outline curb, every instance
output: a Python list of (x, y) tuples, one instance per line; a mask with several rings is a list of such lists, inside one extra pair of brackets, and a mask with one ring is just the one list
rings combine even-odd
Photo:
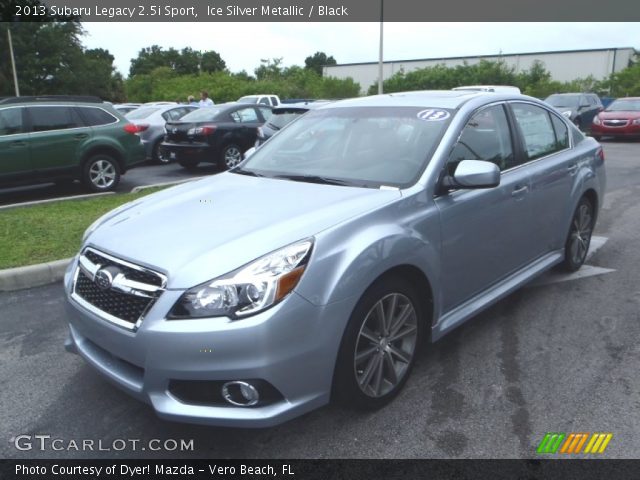
[[(67, 267), (73, 258), (59, 260), (33, 265), (0, 270), (0, 291), (12, 291), (46, 285), (52, 283), (62, 280)], [(45, 200), (0, 206), (0, 210), (44, 203), (50, 203), (63, 200), (73, 200), (113, 194), (116, 192), (103, 192), (105, 193), (91, 194)], [(182, 180), (149, 185), (137, 186), (132, 189), (130, 193), (136, 193), (145, 189), (164, 186), (176, 185), (205, 178), (207, 176), (201, 176)]]
[(209, 176), (199, 176), (197, 177), (192, 177), (187, 179), (167, 182), (148, 185), (142, 185), (134, 187), (129, 193), (137, 193), (141, 191), (146, 189), (166, 186), (179, 185), (185, 183), (202, 179)]
[(70, 196), (66, 197), (56, 198), (19, 203), (0, 206), (0, 210), (7, 209), (23, 207), (41, 204), (51, 203), (59, 201), (80, 200), (89, 198), (93, 198), (102, 196), (115, 194), (115, 192), (105, 192), (101, 193), (97, 193)]
[(40, 286), (56, 282), (62, 280), (67, 267), (73, 258), (71, 258), (39, 264), (0, 270), (0, 291), (11, 291)]

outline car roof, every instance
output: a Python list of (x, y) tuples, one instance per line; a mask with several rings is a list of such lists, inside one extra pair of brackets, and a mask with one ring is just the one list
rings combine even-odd
[(484, 98), (488, 100), (525, 99), (531, 98), (515, 93), (500, 93), (465, 90), (454, 91), (450, 90), (429, 90), (421, 91), (401, 92), (379, 95), (349, 99), (323, 105), (318, 108), (364, 107), (368, 106), (379, 107), (396, 106), (419, 107), (430, 107), (450, 109), (455, 109), (467, 102), (473, 99), (480, 98)]

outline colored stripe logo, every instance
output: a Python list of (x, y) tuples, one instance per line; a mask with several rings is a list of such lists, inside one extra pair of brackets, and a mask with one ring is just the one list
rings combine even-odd
[(539, 454), (553, 454), (557, 453), (564, 454), (577, 454), (581, 453), (590, 454), (603, 454), (613, 436), (612, 433), (566, 433), (550, 432), (545, 434), (536, 451)]

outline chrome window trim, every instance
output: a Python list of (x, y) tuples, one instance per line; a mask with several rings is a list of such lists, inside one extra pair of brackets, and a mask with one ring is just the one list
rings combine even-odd
[(31, 135), (34, 135), (47, 133), (54, 132), (71, 131), (80, 129), (95, 128), (114, 125), (121, 121), (111, 113), (103, 108), (98, 106), (80, 105), (64, 105), (56, 104), (36, 105), (32, 105), (28, 104), (22, 106), (30, 108), (55, 107), (84, 108), (96, 108), (102, 110), (109, 115), (115, 119), (115, 121), (107, 124), (93, 126), (85, 125), (87, 126), (69, 128), (63, 129), (57, 129), (34, 132), (35, 131), (27, 132)]

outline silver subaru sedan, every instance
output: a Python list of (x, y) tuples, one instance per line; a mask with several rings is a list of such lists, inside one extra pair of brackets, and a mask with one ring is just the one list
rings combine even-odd
[(260, 427), (275, 425), (335, 400), (363, 409), (379, 408), (393, 399), (407, 381), (420, 346), (434, 341), (551, 267), (577, 270), (584, 262), (605, 189), (603, 149), (545, 103), (519, 94), (454, 91), (426, 91), (377, 96), (331, 103), (293, 121), (232, 171), (149, 195), (106, 214), (86, 231), (82, 247), (65, 275), (69, 325), (68, 350), (78, 354), (115, 385), (152, 406), (162, 419), (213, 425)]

